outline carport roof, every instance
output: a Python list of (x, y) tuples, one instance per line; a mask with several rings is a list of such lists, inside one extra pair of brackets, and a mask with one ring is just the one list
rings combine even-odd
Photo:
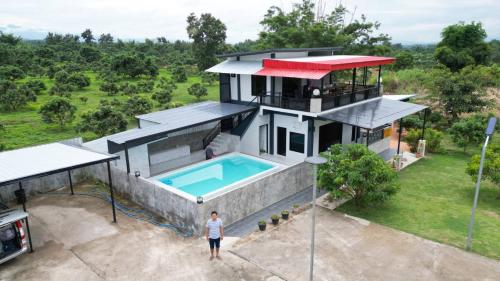
[(406, 116), (416, 113), (427, 108), (426, 106), (379, 97), (374, 99), (347, 106), (318, 115), (319, 118), (343, 123), (367, 129), (375, 129)]
[(0, 186), (5, 185), (27, 179), (39, 177), (85, 166), (105, 162), (119, 158), (119, 156), (95, 152), (85, 148), (59, 143), (52, 143), (42, 145), (13, 150), (0, 153)]
[(143, 128), (131, 130), (114, 135), (108, 137), (108, 147), (111, 153), (118, 151), (121, 146), (126, 144), (130, 147), (156, 140), (166, 137), (168, 133), (224, 119), (239, 114), (257, 110), (257, 107), (231, 103), (225, 103), (210, 101), (189, 105), (143, 115), (137, 116), (138, 119), (150, 121), (159, 124)]

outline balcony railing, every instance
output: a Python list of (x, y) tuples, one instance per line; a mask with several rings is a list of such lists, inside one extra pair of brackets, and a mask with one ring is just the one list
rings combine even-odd
[[(323, 111), (346, 105), (368, 99), (374, 98), (378, 96), (378, 88), (374, 86), (356, 86), (355, 91), (347, 91), (347, 87), (327, 90), (317, 98), (305, 98), (288, 95), (282, 95), (282, 93), (275, 93), (275, 96), (271, 96), (269, 92), (260, 97), (260, 103), (264, 105), (282, 108), (302, 111), (313, 112)], [(311, 101), (312, 99), (316, 100), (311, 107)], [(321, 108), (317, 108), (318, 103)]]

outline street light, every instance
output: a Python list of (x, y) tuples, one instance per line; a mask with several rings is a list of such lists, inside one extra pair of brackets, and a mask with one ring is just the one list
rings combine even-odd
[(312, 222), (311, 239), (311, 243), (310, 266), (310, 273), (309, 280), (312, 281), (313, 279), (314, 256), (314, 252), (315, 228), (315, 212), (316, 200), (317, 178), (317, 166), (326, 163), (327, 161), (324, 157), (318, 156), (313, 156), (305, 159), (305, 162), (309, 163), (313, 165), (313, 187), (312, 210)]
[(489, 139), (491, 136), (493, 134), (496, 122), (496, 117), (491, 117), (488, 122), (488, 124), (485, 132), (486, 138), (484, 144), (482, 148), (480, 163), (476, 184), (474, 199), (471, 217), (468, 227), (468, 235), (466, 245), (466, 250), (471, 250), (472, 236), (473, 229), (475, 217), (475, 211), (476, 211), (479, 192), (482, 173), (483, 169), (485, 154)]

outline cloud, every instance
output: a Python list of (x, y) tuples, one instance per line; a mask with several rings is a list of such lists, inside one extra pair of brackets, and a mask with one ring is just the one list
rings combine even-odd
[[(163, 36), (169, 39), (187, 39), (185, 28), (187, 15), (191, 12), (198, 14), (208, 12), (219, 18), (226, 24), (228, 41), (232, 43), (241, 41), (248, 38), (256, 39), (261, 28), (259, 23), (270, 6), (275, 5), (290, 11), (291, 2), (284, 0), (254, 0), (250, 1), (234, 0), (188, 0), (184, 1), (162, 0), (84, 0), (78, 1), (56, 0), (2, 0), (2, 7), (0, 11), (0, 26), (6, 30), (22, 36), (34, 36), (39, 39), (41, 33), (54, 32), (79, 34), (86, 28), (92, 29), (95, 34), (110, 33), (119, 38), (134, 39), (152, 38)], [(438, 41), (442, 27), (462, 21), (481, 21), (488, 33), (490, 39), (500, 37), (500, 22), (497, 13), (500, 9), (500, 1), (488, 0), (444, 0), (440, 1), (430, 0), (408, 1), (387, 0), (383, 1), (361, 0), (342, 1), (338, 0), (323, 0), (328, 11), (341, 2), (354, 12), (354, 18), (358, 18), (365, 13), (370, 21), (380, 21), (381, 31), (392, 36), (394, 42), (413, 43), (426, 43)]]

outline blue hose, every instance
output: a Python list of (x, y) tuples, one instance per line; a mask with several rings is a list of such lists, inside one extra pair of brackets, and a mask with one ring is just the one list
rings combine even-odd
[[(147, 222), (158, 227), (163, 228), (170, 229), (174, 231), (177, 235), (184, 237), (191, 237), (193, 234), (192, 230), (182, 231), (183, 227), (172, 224), (159, 222), (159, 221), (155, 219), (153, 214), (145, 210), (132, 208), (124, 205), (125, 204), (121, 203), (115, 198), (115, 208), (122, 213), (127, 216), (141, 221)], [(87, 196), (97, 198), (105, 201), (111, 204), (111, 198), (109, 194), (105, 192), (101, 191), (94, 187), (87, 193), (79, 193), (75, 192), (74, 195)], [(68, 195), (68, 193), (58, 192), (50, 192), (42, 194), (46, 195)]]

